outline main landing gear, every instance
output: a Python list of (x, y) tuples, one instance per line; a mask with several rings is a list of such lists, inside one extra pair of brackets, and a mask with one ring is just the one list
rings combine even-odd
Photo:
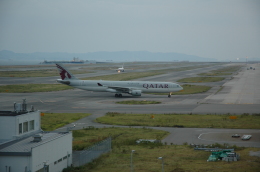
[(172, 93), (171, 91), (168, 95), (168, 98), (170, 98)]
[(122, 94), (115, 94), (115, 97), (122, 97)]

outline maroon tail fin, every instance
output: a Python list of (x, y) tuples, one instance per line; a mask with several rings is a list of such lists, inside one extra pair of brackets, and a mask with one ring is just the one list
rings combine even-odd
[(73, 74), (66, 69), (63, 65), (57, 63), (56, 65), (57, 67), (62, 80), (64, 80), (77, 79), (77, 78), (73, 76)]

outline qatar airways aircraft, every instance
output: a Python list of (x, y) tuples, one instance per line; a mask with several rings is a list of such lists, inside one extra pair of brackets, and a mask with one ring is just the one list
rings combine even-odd
[(171, 93), (179, 91), (184, 89), (180, 86), (181, 85), (175, 83), (169, 82), (137, 81), (116, 81), (94, 80), (80, 80), (76, 78), (73, 74), (69, 72), (70, 71), (60, 64), (56, 64), (57, 67), (59, 71), (61, 78), (62, 79), (57, 79), (57, 82), (77, 88), (90, 91), (103, 92), (108, 92), (115, 93), (115, 97), (122, 97), (122, 93), (126, 93), (131, 95), (134, 96), (141, 96), (142, 93), (169, 93), (167, 97), (171, 97)]

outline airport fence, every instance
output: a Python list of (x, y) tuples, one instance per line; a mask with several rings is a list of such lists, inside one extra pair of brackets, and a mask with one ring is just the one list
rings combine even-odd
[(108, 138), (96, 144), (85, 150), (81, 151), (74, 151), (73, 154), (73, 166), (76, 167), (82, 166), (88, 163), (93, 161), (94, 159), (98, 158), (101, 154), (106, 153), (110, 151), (111, 151), (111, 145), (112, 139), (113, 138), (109, 137)]

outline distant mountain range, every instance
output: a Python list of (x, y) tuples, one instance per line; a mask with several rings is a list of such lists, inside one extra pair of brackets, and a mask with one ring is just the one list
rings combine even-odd
[(28, 61), (32, 60), (36, 61), (53, 60), (71, 60), (74, 58), (72, 57), (77, 57), (82, 60), (108, 61), (122, 62), (125, 61), (125, 62), (130, 61), (186, 61), (197, 62), (208, 61), (206, 62), (213, 61), (217, 61), (216, 59), (210, 58), (205, 58), (197, 56), (177, 53), (160, 53), (162, 52), (154, 53), (146, 51), (126, 51), (108, 52), (102, 51), (98, 52), (80, 53), (62, 53), (58, 52), (52, 53), (45, 52), (25, 53), (16, 53), (11, 51), (3, 50), (1, 51), (0, 52), (0, 60), (12, 60), (10, 61), (20, 60), (18, 61), (24, 60)]

